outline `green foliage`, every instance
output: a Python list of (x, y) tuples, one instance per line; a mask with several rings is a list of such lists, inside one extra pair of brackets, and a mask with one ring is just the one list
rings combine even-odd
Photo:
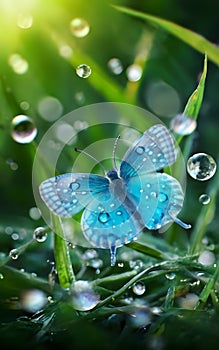
[[(195, 16), (194, 31), (186, 29), (186, 20), (179, 25), (176, 13), (184, 11), (179, 2), (166, 1), (165, 5), (170, 11), (169, 19), (160, 1), (134, 5), (131, 1), (122, 0), (113, 5), (108, 1), (92, 0), (90, 5), (85, 1), (55, 0), (33, 2), (0, 0), (0, 17), (3, 29), (0, 35), (1, 52), (0, 65), (0, 133), (1, 196), (0, 229), (0, 345), (8, 349), (18, 342), (25, 348), (47, 349), (51, 346), (60, 346), (71, 349), (109, 349), (169, 349), (173, 347), (180, 349), (199, 349), (213, 348), (218, 342), (218, 275), (219, 271), (218, 210), (219, 176), (218, 172), (208, 181), (198, 182), (188, 176), (184, 206), (180, 215), (185, 222), (191, 223), (192, 229), (187, 231), (174, 224), (164, 233), (146, 231), (142, 233), (138, 240), (118, 249), (117, 264), (113, 267), (109, 267), (109, 251), (83, 246), (84, 239), (79, 225), (80, 215), (67, 226), (82, 244), (75, 246), (62, 238), (67, 236), (59, 218), (52, 216), (52, 232), (42, 217), (33, 218), (29, 209), (36, 206), (32, 185), (32, 168), (40, 141), (55, 120), (49, 121), (41, 117), (39, 105), (45, 96), (55, 97), (62, 107), (61, 116), (82, 107), (103, 102), (119, 102), (137, 106), (148, 110), (148, 120), (156, 110), (156, 104), (168, 109), (157, 115), (168, 127), (175, 114), (180, 113), (197, 120), (197, 131), (188, 136), (176, 135), (176, 140), (180, 145), (185, 163), (191, 154), (198, 152), (210, 153), (218, 162), (218, 78), (219, 48), (211, 42), (214, 29), (204, 11)], [(115, 138), (119, 133), (112, 117), (112, 125), (101, 125), (89, 127), (89, 123), (95, 121), (96, 115), (90, 115), (87, 129), (81, 130), (77, 143), (66, 147), (59, 169), (67, 173), (76, 157), (72, 149), (76, 146), (82, 148), (103, 138)], [(11, 136), (11, 121), (17, 114), (26, 114), (31, 117), (38, 130), (37, 136), (33, 142), (25, 144), (17, 143)], [(92, 289), (99, 297), (99, 301), (93, 308), (82, 311), (73, 304), (74, 283), (81, 280), (88, 281)], [(133, 115), (131, 106), (127, 105), (126, 113), (122, 117), (118, 114), (118, 121), (143, 132), (149, 122), (145, 117)], [(84, 38), (76, 38), (69, 29), (69, 22), (76, 17), (86, 18), (91, 28), (90, 33)], [(28, 292), (41, 291), (46, 299), (39, 309), (28, 310), (27, 299)], [(28, 62), (27, 72), (16, 73), (8, 58), (17, 53)], [(36, 174), (44, 180), (52, 170), (52, 162), (48, 162), (42, 157)], [(116, 75), (108, 68), (108, 60), (114, 57), (120, 58), (124, 68), (121, 74)], [(127, 68), (134, 63), (142, 70), (141, 78), (135, 82), (127, 79)], [(82, 63), (91, 66), (92, 72), (88, 79), (79, 78), (74, 70)], [(30, 20), (30, 13), (33, 17), (33, 24), (29, 28), (23, 29), (17, 25), (18, 15)], [(159, 99), (159, 90), (152, 90), (154, 86), (163, 86), (175, 94)], [(35, 240), (34, 232), (37, 227), (43, 227), (47, 237), (46, 241)], [(209, 29), (209, 41), (196, 32), (201, 32), (199, 24), (203, 21)], [(210, 195), (210, 203), (206, 205), (199, 204), (198, 197), (203, 193)], [(208, 264), (199, 259), (202, 254), (208, 254), (213, 260)], [(58, 140), (56, 145), (52, 144), (51, 158), (62, 145)], [(111, 154), (108, 149), (99, 149), (106, 157), (106, 165)], [(185, 171), (182, 161), (176, 170), (180, 177)], [(170, 107), (174, 98), (178, 101), (177, 108)], [(135, 291), (134, 287), (143, 287), (143, 293)], [(158, 91), (155, 96), (150, 91)], [(208, 77), (206, 82), (208, 61)]]

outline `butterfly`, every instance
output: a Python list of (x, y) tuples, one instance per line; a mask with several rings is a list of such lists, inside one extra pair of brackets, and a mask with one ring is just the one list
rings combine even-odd
[(187, 230), (191, 226), (181, 221), (177, 216), (183, 206), (184, 194), (180, 184), (176, 179), (160, 170), (176, 162), (176, 156), (173, 138), (166, 127), (161, 124), (156, 124), (143, 133), (126, 152), (117, 170), (115, 159), (115, 153), (118, 137), (113, 150), (113, 168), (105, 172), (105, 176), (88, 173), (68, 173), (49, 178), (41, 183), (39, 189), (41, 197), (50, 210), (55, 214), (63, 218), (70, 218), (84, 209), (81, 218), (81, 226), (84, 236), (94, 247), (106, 249), (110, 249), (111, 257), (111, 266), (115, 265), (116, 259), (116, 249), (137, 239), (143, 229), (156, 230), (169, 223), (175, 222)]

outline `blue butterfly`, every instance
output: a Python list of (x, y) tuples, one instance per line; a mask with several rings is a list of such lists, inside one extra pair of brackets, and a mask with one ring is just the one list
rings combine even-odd
[(174, 142), (167, 128), (160, 124), (156, 124), (145, 131), (126, 152), (121, 162), (119, 169), (116, 168), (115, 159), (115, 151), (118, 138), (115, 143), (113, 153), (114, 167), (103, 176), (87, 173), (68, 173), (48, 179), (41, 183), (39, 190), (43, 200), (52, 212), (61, 217), (68, 218), (73, 216), (85, 208), (81, 218), (81, 225), (84, 236), (93, 246), (111, 250), (111, 266), (115, 265), (116, 257), (116, 248), (133, 241), (137, 239), (144, 227), (150, 230), (156, 230), (173, 221), (187, 229), (191, 227), (176, 217), (182, 208), (184, 196), (181, 186), (175, 178), (165, 173), (156, 172), (174, 163), (176, 159)]

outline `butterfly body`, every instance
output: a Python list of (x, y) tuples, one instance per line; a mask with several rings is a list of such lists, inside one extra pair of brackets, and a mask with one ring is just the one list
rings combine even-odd
[(84, 208), (81, 220), (82, 231), (87, 239), (93, 246), (111, 250), (111, 265), (115, 264), (116, 248), (137, 239), (144, 226), (151, 230), (156, 230), (170, 222), (176, 221), (186, 228), (190, 227), (176, 218), (182, 207), (184, 196), (180, 183), (168, 174), (156, 172), (175, 161), (175, 154), (173, 140), (167, 129), (162, 125), (158, 124), (147, 130), (125, 154), (118, 170), (113, 168), (107, 172), (105, 176), (82, 173), (72, 173), (60, 175), (44, 181), (40, 186), (40, 195), (49, 208), (57, 215), (61, 217), (72, 217)]

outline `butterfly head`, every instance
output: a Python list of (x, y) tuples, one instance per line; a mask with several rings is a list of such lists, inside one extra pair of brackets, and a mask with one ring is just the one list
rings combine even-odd
[(107, 173), (107, 177), (112, 181), (115, 180), (119, 178), (118, 173), (118, 171), (114, 168), (110, 169)]

